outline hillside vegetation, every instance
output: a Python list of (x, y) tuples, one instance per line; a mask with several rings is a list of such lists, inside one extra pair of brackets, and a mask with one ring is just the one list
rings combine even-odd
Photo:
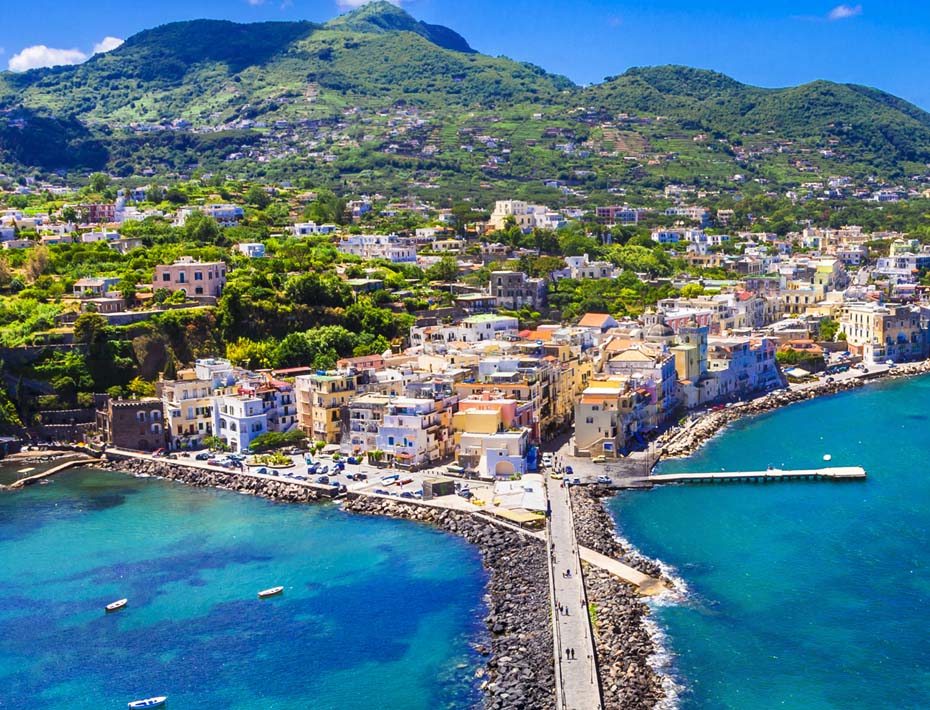
[[(136, 34), (114, 51), (95, 56), (82, 65), (0, 74), (0, 167), (11, 170), (107, 170), (120, 175), (221, 168), (242, 177), (305, 176), (337, 188), (344, 172), (396, 182), (423, 181), (452, 174), (463, 186), (494, 182), (518, 191), (530, 181), (554, 178), (595, 190), (617, 185), (654, 185), (677, 180), (716, 184), (736, 173), (788, 186), (806, 180), (805, 173), (898, 176), (921, 170), (930, 159), (930, 115), (909, 103), (873, 88), (820, 81), (793, 88), (769, 89), (748, 86), (714, 72), (674, 66), (635, 69), (585, 89), (533, 65), (477, 53), (452, 29), (420, 22), (392, 4), (377, 1), (322, 25), (310, 22), (241, 24), (209, 20), (169, 24)], [(397, 129), (398, 108), (416, 112), (414, 124)], [(492, 137), (494, 144), (474, 145), (475, 135)], [(142, 131), (141, 123), (175, 131)]]

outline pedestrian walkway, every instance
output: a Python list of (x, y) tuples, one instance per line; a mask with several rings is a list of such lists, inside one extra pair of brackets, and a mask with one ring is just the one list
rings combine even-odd
[(548, 530), (556, 680), (557, 708), (567, 710), (598, 710), (602, 708), (592, 632), (571, 508), (568, 488), (550, 479), (547, 486), (550, 517)]

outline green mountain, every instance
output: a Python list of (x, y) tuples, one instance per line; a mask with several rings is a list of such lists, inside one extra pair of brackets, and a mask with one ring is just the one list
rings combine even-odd
[(524, 196), (537, 191), (543, 180), (558, 179), (588, 192), (682, 180), (722, 185), (736, 172), (783, 185), (808, 181), (811, 173), (897, 176), (924, 169), (930, 158), (930, 114), (900, 99), (871, 88), (822, 81), (786, 89), (753, 88), (715, 72), (672, 66), (633, 69), (585, 89), (531, 64), (476, 53), (454, 30), (421, 22), (388, 2), (374, 2), (323, 24), (306, 22), (241, 24), (209, 20), (167, 24), (132, 36), (120, 47), (79, 65), (0, 74), (0, 167), (7, 172), (25, 169), (109, 170), (118, 174), (185, 172), (193, 166), (249, 177), (291, 178), (300, 176), (339, 188), (403, 189), (410, 182), (440, 182), (457, 194), (492, 182)]
[(868, 87), (820, 81), (785, 89), (766, 89), (745, 85), (719, 73), (679, 66), (632, 68), (619, 77), (609, 78), (603, 83), (585, 90), (585, 101), (610, 110), (665, 116), (718, 135), (773, 132), (784, 139), (851, 140), (877, 156), (889, 151), (895, 160), (926, 161), (930, 154), (930, 114), (894, 96)]

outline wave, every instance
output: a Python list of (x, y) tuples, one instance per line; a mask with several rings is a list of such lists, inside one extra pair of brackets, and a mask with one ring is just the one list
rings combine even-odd
[(671, 585), (667, 590), (658, 595), (643, 600), (650, 609), (650, 614), (644, 617), (642, 623), (653, 645), (654, 651), (645, 661), (659, 677), (664, 696), (655, 706), (656, 710), (677, 710), (680, 706), (683, 695), (687, 692), (687, 687), (675, 664), (676, 655), (671, 649), (671, 644), (667, 632), (655, 619), (655, 609), (685, 605), (694, 597), (677, 568), (658, 559), (647, 556), (627, 539), (620, 535), (615, 523), (614, 536), (627, 552), (627, 558), (646, 560), (656, 565), (661, 571), (662, 575)]

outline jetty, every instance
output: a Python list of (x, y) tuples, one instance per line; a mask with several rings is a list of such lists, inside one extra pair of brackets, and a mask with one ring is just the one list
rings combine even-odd
[(42, 480), (50, 477), (64, 470), (97, 461), (98, 457), (87, 455), (65, 461), (54, 466), (43, 472), (20, 479), (7, 486), (0, 486), (0, 489), (5, 488), (9, 490), (21, 488), (32, 485)]
[(700, 473), (686, 473), (658, 474), (636, 479), (632, 482), (640, 485), (675, 484), (689, 483), (694, 484), (737, 483), (764, 483), (782, 481), (847, 481), (864, 480), (868, 476), (862, 467), (828, 467), (824, 468), (803, 470), (792, 470), (770, 469), (762, 471), (723, 471)]

